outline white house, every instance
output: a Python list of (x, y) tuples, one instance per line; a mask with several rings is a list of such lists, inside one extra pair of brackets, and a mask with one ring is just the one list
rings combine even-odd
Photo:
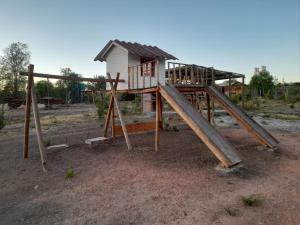
[[(139, 89), (147, 88), (151, 87), (156, 86), (158, 82), (163, 85), (165, 84), (165, 61), (170, 59), (174, 60), (178, 59), (170, 54), (162, 50), (155, 46), (145, 45), (137, 43), (126, 42), (117, 40), (110, 40), (106, 45), (95, 58), (94, 61), (100, 60), (101, 62), (106, 61), (106, 72), (109, 72), (112, 78), (115, 78), (118, 72), (120, 73), (120, 79), (124, 79), (126, 82), (118, 84), (118, 90)], [(109, 84), (106, 89), (110, 89)]]
[[(101, 62), (106, 61), (106, 72), (109, 72), (112, 78), (116, 78), (117, 73), (120, 73), (120, 79), (126, 80), (125, 82), (119, 83), (117, 89), (120, 90), (129, 90), (144, 89), (156, 86), (159, 82), (162, 86), (165, 84), (165, 60), (176, 60), (177, 58), (155, 46), (145, 45), (137, 43), (126, 42), (117, 40), (110, 40), (95, 58), (94, 61), (100, 60)], [(142, 103), (144, 112), (154, 111), (155, 105), (152, 94), (143, 94)], [(107, 83), (107, 89), (110, 90), (110, 85)]]

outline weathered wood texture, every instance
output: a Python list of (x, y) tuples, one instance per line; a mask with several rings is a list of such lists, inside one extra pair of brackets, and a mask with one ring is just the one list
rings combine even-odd
[[(126, 124), (126, 128), (128, 133), (140, 133), (144, 132), (155, 131), (156, 127), (156, 121), (150, 121), (152, 122), (136, 123), (130, 124)], [(115, 135), (118, 136), (122, 134), (122, 126), (118, 125), (116, 125), (114, 126), (115, 130)]]
[(46, 163), (46, 153), (44, 144), (42, 135), (42, 131), (40, 121), (39, 114), (38, 110), (37, 99), (34, 86), (33, 84), (31, 90), (32, 101), (33, 115), (34, 115), (35, 125), (37, 137), (40, 154), (41, 160), (43, 167)]
[(225, 95), (214, 86), (210, 86), (206, 88), (207, 92), (214, 97), (223, 108), (232, 116), (250, 133), (261, 143), (272, 148), (272, 147), (276, 147), (279, 142), (265, 129), (261, 126), (248, 115), (247, 116), (246, 112), (236, 105)]
[[(115, 79), (96, 79), (92, 78), (76, 77), (67, 76), (57, 75), (48, 74), (40, 73), (33, 73), (33, 77), (47, 78), (52, 79), (56, 79), (69, 80), (74, 81), (91, 82), (101, 83), (104, 82), (114, 82), (117, 80)], [(22, 72), (24, 71), (20, 72), (20, 75), (24, 76), (28, 76), (30, 74), (27, 72)], [(119, 79), (118, 82), (125, 82), (125, 80), (121, 79)]]
[(233, 166), (241, 162), (241, 160), (237, 152), (234, 147), (229, 143), (219, 134), (215, 128), (211, 126), (207, 120), (198, 112), (176, 88), (172, 86), (167, 85), (165, 86), (160, 86), (159, 89), (162, 96), (183, 119), (191, 128), (196, 134), (208, 147), (219, 160), (227, 167)]
[(160, 121), (161, 113), (161, 96), (159, 92), (159, 90), (157, 90), (156, 95), (156, 124), (155, 141), (155, 150), (158, 151), (159, 147), (160, 136), (159, 132), (160, 130), (160, 126), (161, 122), (160, 124), (161, 119)]
[[(130, 140), (128, 136), (127, 129), (121, 113), (121, 110), (119, 108), (118, 99), (117, 101), (116, 92), (112, 81), (111, 83), (110, 81), (111, 93), (114, 100), (114, 104), (117, 111), (122, 128), (123, 132), (126, 142), (128, 149), (129, 150), (133, 149), (132, 148)], [(116, 83), (117, 83), (119, 79), (120, 73), (117, 74)], [(111, 79), (111, 76), (108, 72), (107, 75), (108, 79)]]
[(26, 96), (26, 102), (25, 115), (24, 134), (24, 141), (23, 152), (23, 156), (24, 158), (28, 158), (29, 140), (29, 130), (30, 120), (31, 102), (31, 91), (33, 83), (33, 77), (34, 65), (30, 64), (28, 67), (28, 80)]

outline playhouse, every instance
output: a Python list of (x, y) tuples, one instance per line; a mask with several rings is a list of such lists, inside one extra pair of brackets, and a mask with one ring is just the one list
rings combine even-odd
[[(206, 67), (194, 64), (189, 64), (178, 62), (171, 62), (167, 60), (177, 60), (176, 57), (155, 46), (146, 45), (116, 40), (110, 40), (94, 59), (95, 61), (106, 62), (107, 79), (97, 79), (52, 75), (33, 72), (34, 66), (30, 64), (28, 72), (21, 72), (22, 75), (28, 76), (28, 84), (27, 88), (24, 139), (24, 158), (28, 157), (28, 144), (31, 100), (32, 100), (35, 123), (42, 163), (46, 163), (46, 154), (44, 149), (36, 97), (33, 84), (33, 77), (106, 83), (107, 89), (111, 97), (105, 120), (103, 136), (89, 139), (84, 142), (88, 144), (98, 141), (103, 141), (120, 135), (124, 135), (128, 149), (133, 149), (128, 134), (149, 131), (155, 131), (155, 150), (159, 150), (160, 132), (163, 128), (162, 124), (163, 116), (163, 100), (167, 103), (183, 120), (203, 142), (225, 167), (233, 167), (242, 161), (237, 149), (221, 135), (213, 124), (214, 110), (215, 101), (260, 143), (271, 148), (276, 148), (279, 142), (266, 130), (254, 120), (240, 107), (232, 102), (229, 97), (222, 92), (222, 88), (217, 85), (216, 81), (225, 80), (228, 84), (228, 95), (231, 96), (232, 84), (233, 79), (242, 79), (243, 85), (245, 76), (242, 74), (219, 70), (212, 67)], [(155, 121), (149, 122), (126, 124), (119, 106), (117, 94), (123, 92), (142, 95), (143, 112), (155, 111)], [(121, 125), (116, 125), (115, 120), (117, 116)], [(111, 128), (111, 137), (108, 137), (108, 128)], [(240, 92), (244, 95), (243, 88)]]

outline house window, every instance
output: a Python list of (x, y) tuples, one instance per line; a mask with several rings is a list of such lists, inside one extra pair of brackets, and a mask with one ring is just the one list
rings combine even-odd
[(155, 75), (155, 61), (151, 61), (153, 62), (148, 62), (142, 63), (141, 72), (141, 76), (149, 76), (154, 77)]

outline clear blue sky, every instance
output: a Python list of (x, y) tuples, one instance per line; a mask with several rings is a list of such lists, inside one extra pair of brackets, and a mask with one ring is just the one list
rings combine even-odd
[(32, 54), (32, 62), (35, 66), (35, 71), (58, 74), (61, 67), (69, 67), (74, 71), (84, 75), (105, 74), (105, 64), (92, 61), (96, 55), (110, 39), (117, 39), (155, 45), (178, 57), (181, 62), (210, 66), (220, 69), (246, 74), (248, 82), (256, 66), (266, 65), (270, 72), (281, 80), (283, 76), (286, 81), (300, 81), (300, 0), (268, 0), (251, 0), (173, 1), (129, 1), (113, 1), (38, 0), (34, 1), (26, 0), (0, 0), (0, 49), (7, 47), (10, 43), (18, 41), (27, 43)]

